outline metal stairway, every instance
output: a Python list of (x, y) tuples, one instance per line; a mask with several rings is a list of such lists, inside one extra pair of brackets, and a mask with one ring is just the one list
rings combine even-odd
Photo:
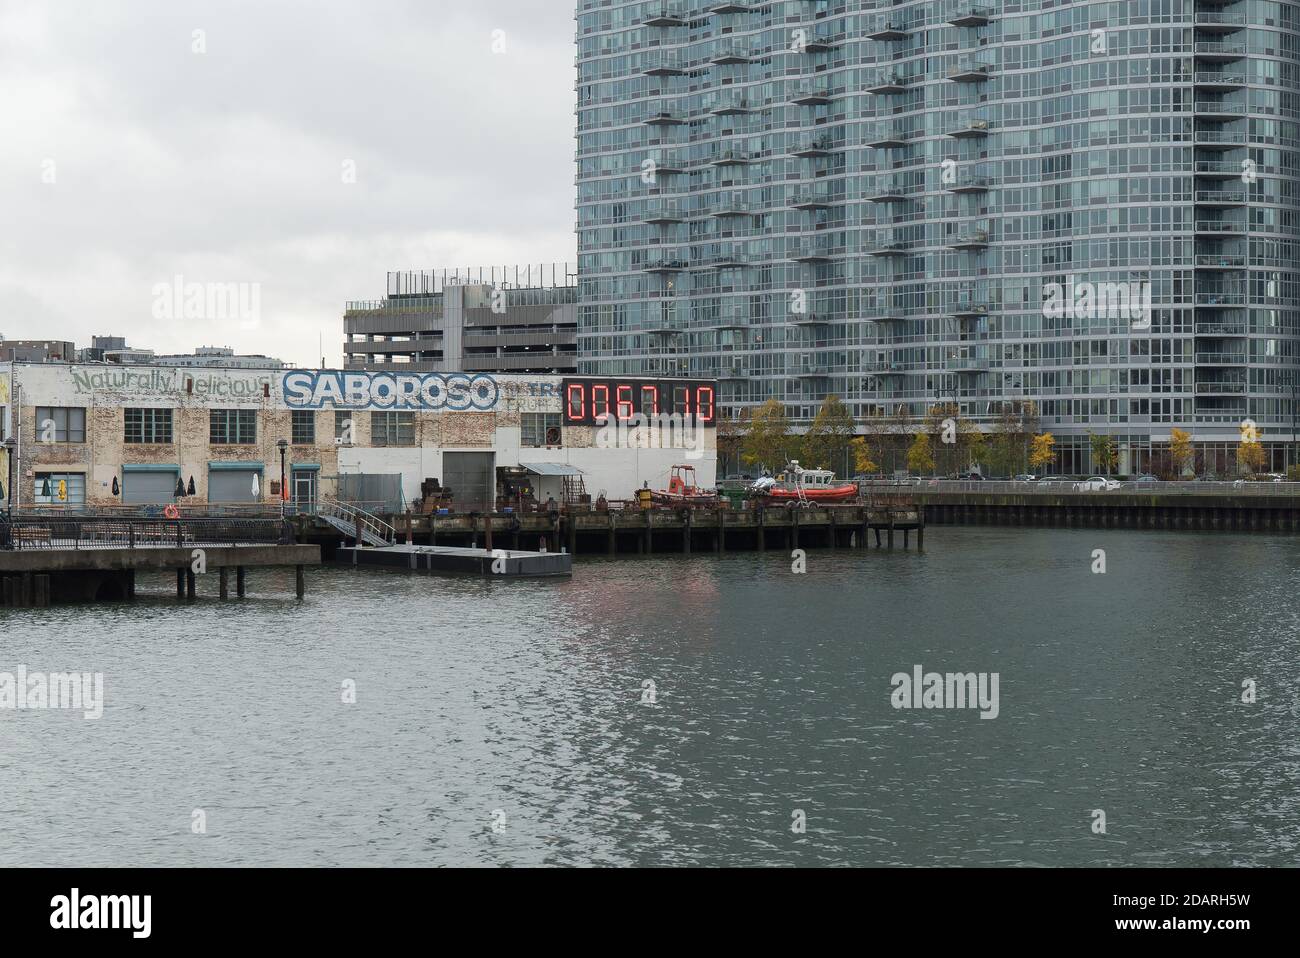
[(315, 504), (312, 510), (316, 516), (350, 538), (356, 537), (358, 517), (361, 521), (361, 537), (364, 544), (374, 547), (386, 547), (396, 541), (396, 530), (389, 524), (371, 513), (348, 504), (334, 501), (322, 501)]

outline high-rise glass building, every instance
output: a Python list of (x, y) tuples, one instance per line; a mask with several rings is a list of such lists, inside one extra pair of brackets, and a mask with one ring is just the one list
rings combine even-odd
[(857, 416), (923, 414), (933, 404), (955, 402), (972, 421), (993, 423), (1008, 400), (1033, 400), (1057, 440), (1060, 471), (1089, 470), (1088, 431), (1115, 437), (1122, 471), (1138, 471), (1175, 426), (1192, 432), (1208, 471), (1227, 471), (1244, 422), (1260, 430), (1274, 469), (1283, 465), (1293, 433), (1300, 312), (1300, 4), (1275, 0), (1044, 0), (871, 2), (867, 0), (581, 0), (577, 10), (578, 96), (579, 369), (585, 374), (715, 376), (725, 408), (738, 409), (777, 397), (795, 420), (808, 421), (826, 395), (838, 395)]

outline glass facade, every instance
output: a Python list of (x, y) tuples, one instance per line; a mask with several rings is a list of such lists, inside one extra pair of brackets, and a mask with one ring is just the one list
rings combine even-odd
[(1124, 471), (1141, 469), (1151, 443), (1182, 427), (1202, 446), (1229, 444), (1251, 419), (1274, 455), (1293, 434), (1300, 307), (1300, 4), (1273, 0), (1116, 0), (1112, 2), (787, 0), (760, 2), (582, 0), (578, 8), (579, 372), (592, 375), (717, 377), (728, 410), (780, 399), (793, 419), (806, 424), (826, 395), (839, 395), (858, 418), (904, 412), (917, 420), (936, 402), (955, 402), (974, 421), (991, 425), (1006, 401), (1033, 400), (1058, 442), (1062, 471), (1087, 471), (1087, 431), (1114, 435)]

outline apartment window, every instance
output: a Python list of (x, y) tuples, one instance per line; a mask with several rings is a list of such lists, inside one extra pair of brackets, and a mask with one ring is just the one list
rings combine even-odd
[(311, 445), (315, 443), (315, 413), (310, 410), (292, 410), (291, 440), (294, 445)]
[(128, 443), (151, 444), (170, 444), (173, 440), (173, 411), (169, 409), (129, 408), (125, 410), (125, 432), (124, 441)]
[(85, 443), (85, 433), (86, 411), (84, 407), (36, 407), (36, 434), (39, 441), (48, 442), (62, 442)]
[(414, 446), (414, 412), (373, 412), (371, 416), (371, 443), (375, 446)]
[(79, 505), (85, 503), (86, 493), (86, 476), (82, 473), (68, 473), (36, 472), (35, 477), (35, 505)]
[(557, 413), (521, 413), (521, 446), (528, 447), (557, 446), (561, 445), (561, 415)]
[(355, 443), (355, 435), (356, 413), (352, 411), (335, 411), (335, 440), (349, 445)]
[(211, 410), (210, 415), (210, 444), (253, 444), (256, 440), (256, 410)]

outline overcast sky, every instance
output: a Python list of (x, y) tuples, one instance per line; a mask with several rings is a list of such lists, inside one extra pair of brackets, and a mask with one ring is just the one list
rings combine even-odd
[[(187, 352), (199, 345), (223, 345), (315, 366), (320, 335), (328, 364), (340, 364), (344, 301), (382, 297), (386, 270), (574, 260), (574, 3), (564, 0), (0, 0), (0, 336), (63, 339), (88, 346), (91, 334), (125, 335), (132, 346)], [(258, 321), (158, 319), (157, 287), (180, 275), (186, 283), (244, 283), (261, 298)], [(349, 161), (355, 164), (355, 183), (346, 183)]]

